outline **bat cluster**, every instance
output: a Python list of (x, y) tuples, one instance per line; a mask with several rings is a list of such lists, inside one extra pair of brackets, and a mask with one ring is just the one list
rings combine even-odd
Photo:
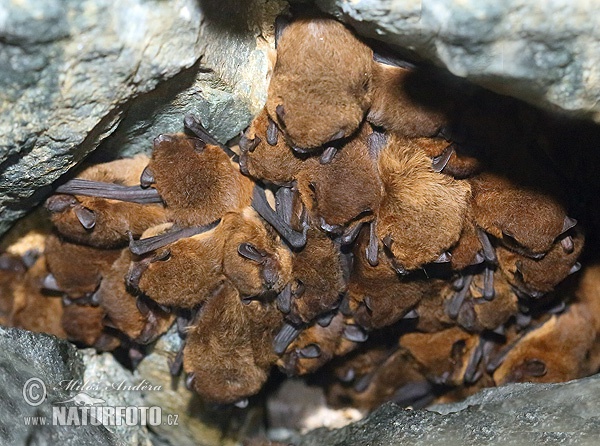
[(187, 385), (211, 403), (242, 405), (263, 387), (274, 365), (290, 376), (326, 371), (326, 390), (330, 404), (371, 410), (386, 400), (413, 406), (462, 398), (480, 388), (515, 381), (563, 381), (595, 373), (600, 367), (597, 337), (600, 332), (600, 268), (586, 268), (578, 284), (554, 288), (582, 267), (577, 261), (585, 243), (581, 225), (567, 214), (570, 206), (558, 176), (535, 157), (527, 127), (527, 114), (512, 100), (484, 92), (450, 88), (448, 82), (432, 69), (400, 64), (378, 55), (341, 23), (328, 18), (302, 17), (278, 28), (276, 60), (265, 107), (241, 137), (237, 151), (218, 143), (194, 116), (185, 116), (185, 133), (163, 134), (154, 139), (152, 154), (91, 166), (63, 185), (45, 202), (56, 233), (47, 236), (45, 252), (29, 263), (8, 254), (0, 258), (0, 314), (3, 323), (53, 334), (100, 350), (127, 349), (134, 364), (143, 357), (144, 348), (176, 322), (186, 345), (170, 364), (173, 375), (185, 370)]

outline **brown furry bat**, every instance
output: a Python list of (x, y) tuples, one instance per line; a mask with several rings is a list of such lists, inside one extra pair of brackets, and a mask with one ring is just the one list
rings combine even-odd
[(309, 229), (307, 236), (307, 243), (303, 250), (295, 254), (292, 259), (292, 269), (293, 279), (291, 292), (292, 296), (290, 313), (285, 317), (293, 323), (310, 323), (318, 316), (335, 308), (340, 301), (340, 297), (346, 288), (339, 251), (335, 244), (323, 233), (314, 229)]
[(354, 349), (358, 344), (345, 338), (344, 333), (347, 327), (345, 318), (341, 313), (337, 313), (328, 324), (327, 326), (321, 326), (318, 322), (304, 329), (299, 335), (288, 347), (285, 353), (277, 360), (277, 365), (289, 376), (302, 375), (314, 372), (330, 361), (333, 357), (345, 355)]
[(526, 255), (533, 256), (542, 255), (550, 250), (557, 237), (573, 226), (575, 222), (567, 217), (565, 210), (560, 202), (546, 193), (537, 191), (515, 183), (508, 179), (492, 173), (486, 172), (471, 179), (473, 217), (477, 225), (488, 233), (499, 239), (510, 248), (519, 249)]
[(61, 239), (53, 233), (46, 238), (45, 257), (50, 274), (45, 279), (43, 285), (45, 289), (64, 293), (71, 299), (75, 299), (87, 304), (99, 286), (102, 278), (105, 273), (121, 254), (121, 250), (104, 250), (84, 245), (75, 244)]
[(575, 300), (569, 305), (564, 313), (552, 317), (540, 326), (522, 337), (504, 358), (504, 362), (497, 368), (493, 376), (498, 385), (509, 382), (533, 381), (538, 382), (560, 382), (583, 377), (597, 372), (600, 368), (600, 351), (598, 344), (600, 325), (600, 295), (599, 291), (600, 277), (600, 268), (596, 264), (584, 270), (581, 279), (575, 292)]
[(341, 147), (327, 164), (317, 163), (315, 159), (307, 160), (304, 167), (297, 173), (297, 185), (302, 201), (315, 220), (319, 222), (324, 229), (342, 229), (350, 223), (356, 224), (360, 221), (372, 220), (377, 212), (383, 195), (383, 186), (378, 174), (376, 157), (369, 148), (369, 139), (373, 132), (368, 124), (363, 124), (358, 131), (358, 134)]
[(400, 346), (410, 352), (416, 362), (421, 373), (433, 383), (455, 386), (463, 384), (469, 361), (479, 343), (479, 336), (468, 332), (458, 327), (453, 327), (436, 333), (407, 333), (400, 338)]
[(26, 273), (22, 281), (16, 284), (14, 294), (14, 298), (11, 317), (11, 326), (26, 329), (31, 331), (51, 334), (61, 338), (66, 339), (67, 336), (61, 324), (61, 319), (63, 312), (63, 305), (60, 298), (45, 296), (42, 292), (42, 284), (44, 279), (48, 273), (44, 256), (40, 256), (34, 264)]
[[(165, 210), (161, 204), (141, 204), (97, 197), (74, 194), (70, 195), (58, 194), (50, 197), (46, 202), (46, 208), (51, 212), (51, 220), (60, 234), (75, 242), (102, 248), (112, 248), (125, 245), (128, 231), (138, 236), (147, 228), (167, 221)], [(141, 155), (131, 159), (124, 159), (92, 166), (84, 170), (77, 178), (85, 180), (91, 180), (106, 183), (106, 188), (114, 184), (128, 186), (139, 184), (139, 178), (145, 166), (148, 162), (148, 158)]]
[(362, 43), (342, 24), (332, 19), (324, 18), (302, 18), (292, 22), (283, 31), (277, 47), (277, 58), (268, 92), (267, 109), (271, 118), (277, 121), (283, 130), (290, 145), (301, 151), (312, 151), (334, 140), (349, 137), (361, 123), (370, 103), (369, 96), (369, 86), (371, 78), (372, 51)]
[(253, 298), (258, 297), (268, 292), (279, 293), (292, 278), (292, 256), (290, 251), (281, 241), (271, 228), (266, 226), (255, 211), (249, 207), (239, 213), (229, 213), (224, 216), (219, 231), (224, 234), (223, 271), (225, 275), (233, 284), (243, 298)]
[(184, 354), (184, 371), (191, 374), (191, 383), (195, 391), (203, 398), (209, 401), (223, 404), (234, 403), (257, 393), (267, 379), (270, 367), (277, 360), (271, 348), (272, 340), (282, 321), (280, 313), (272, 303), (254, 301), (244, 304), (234, 287), (228, 282), (224, 282), (218, 291), (202, 308), (198, 322), (189, 329)]
[[(132, 263), (127, 274), (127, 281), (132, 288), (136, 288), (151, 299), (161, 305), (193, 309), (205, 302), (225, 278), (222, 271), (223, 254), (226, 238), (221, 232), (221, 227), (217, 227), (190, 237), (183, 238), (165, 246)], [(150, 229), (142, 236), (142, 240), (158, 235), (167, 227)]]
[(497, 247), (499, 266), (508, 278), (511, 284), (526, 294), (535, 296), (540, 293), (546, 293), (550, 291), (570, 274), (578, 271), (581, 266), (577, 261), (584, 245), (584, 236), (582, 232), (575, 229), (571, 231), (565, 247), (564, 238), (556, 241), (542, 259), (533, 259), (501, 247)]
[(457, 242), (460, 236), (467, 210), (470, 188), (467, 182), (451, 178), (433, 171), (430, 161), (414, 141), (399, 138), (392, 134), (385, 148), (379, 155), (379, 169), (385, 190), (377, 221), (377, 234), (398, 266), (406, 270), (412, 270), (434, 261)]
[(95, 307), (86, 305), (69, 305), (64, 307), (61, 323), (64, 330), (69, 341), (79, 343), (85, 346), (90, 346), (102, 351), (109, 351), (113, 350), (119, 346), (120, 342), (116, 337), (104, 332), (104, 320), (106, 313), (104, 309), (100, 306)]
[(383, 259), (374, 267), (370, 265), (364, 255), (364, 251), (368, 243), (364, 228), (355, 248), (354, 266), (348, 287), (348, 301), (352, 312), (357, 322), (362, 326), (368, 329), (376, 329), (391, 325), (406, 316), (413, 317), (408, 314), (425, 296), (436, 295), (445, 284), (441, 281), (433, 279), (429, 280), (416, 279), (401, 277), (391, 268), (387, 259)]
[(250, 205), (253, 187), (252, 181), (240, 173), (238, 167), (232, 163), (221, 147), (206, 144), (198, 139), (191, 138), (183, 134), (163, 135), (155, 137), (153, 154), (146, 171), (146, 185), (154, 184), (166, 204), (166, 209), (170, 220), (180, 226), (200, 226), (209, 224), (219, 219), (227, 212), (238, 211)]
[(402, 406), (412, 406), (417, 408), (423, 407), (433, 400), (434, 396), (432, 386), (418, 370), (416, 363), (409, 353), (403, 349), (398, 349), (390, 355), (388, 351), (387, 358), (351, 386), (340, 383), (335, 383), (327, 389), (327, 395), (328, 403), (335, 407), (344, 407), (351, 406), (364, 410), (372, 410), (387, 401), (392, 401)]
[(174, 315), (167, 312), (157, 306), (152, 306), (141, 297), (136, 297), (128, 292), (125, 280), (131, 261), (131, 255), (128, 249), (123, 249), (120, 256), (113, 264), (104, 277), (97, 292), (98, 298), (106, 313), (106, 320), (105, 324), (122, 332), (137, 343), (144, 344), (151, 342), (168, 329), (174, 320)]
[(291, 184), (296, 178), (305, 161), (287, 144), (283, 135), (278, 135), (279, 130), (276, 124), (268, 115), (264, 108), (259, 115), (255, 118), (240, 140), (240, 170), (247, 175), (257, 179), (280, 185)]

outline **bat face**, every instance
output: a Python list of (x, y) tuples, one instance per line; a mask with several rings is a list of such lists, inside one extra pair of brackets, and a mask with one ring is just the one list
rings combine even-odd
[(479, 336), (467, 332), (458, 327), (454, 327), (435, 333), (407, 333), (400, 338), (400, 345), (409, 351), (417, 363), (421, 373), (434, 383), (456, 386), (463, 384), (465, 373), (471, 356), (479, 343)]
[(521, 187), (500, 176), (486, 172), (470, 180), (473, 192), (472, 205), (474, 219), (477, 225), (490, 234), (512, 247), (516, 244), (532, 255), (545, 253), (550, 250), (555, 240), (564, 231), (566, 215), (563, 206), (550, 195)]
[[(286, 351), (277, 363), (281, 370), (285, 372), (288, 376), (302, 375), (314, 372), (330, 361), (335, 356), (348, 353), (360, 344), (347, 340), (343, 338), (346, 323), (345, 318), (341, 313), (337, 313), (326, 327), (324, 327), (317, 323), (303, 330), (299, 335), (288, 347)], [(351, 343), (353, 345), (342, 345)]]
[(304, 162), (302, 158), (298, 156), (286, 142), (284, 136), (279, 130), (276, 124), (268, 115), (265, 108), (251, 124), (240, 141), (240, 170), (251, 177), (280, 185), (288, 184), (294, 181)]
[(344, 227), (351, 222), (355, 223), (361, 219), (367, 218), (372, 219), (374, 214), (378, 211), (383, 192), (383, 187), (377, 169), (376, 160), (371, 156), (368, 144), (368, 139), (372, 132), (369, 125), (363, 125), (357, 135), (339, 149), (332, 160), (326, 164), (317, 163), (315, 159), (306, 160), (305, 167), (298, 174), (298, 189), (303, 202), (317, 221), (322, 221), (329, 227)]
[(379, 169), (385, 190), (385, 195), (380, 208), (377, 224), (377, 233), (380, 240), (387, 240), (386, 247), (395, 260), (406, 270), (416, 269), (427, 263), (433, 262), (459, 239), (467, 212), (470, 189), (468, 183), (434, 172), (431, 168), (431, 162), (423, 152), (409, 140), (402, 140), (391, 137), (385, 149), (381, 152), (379, 160)]
[(161, 305), (193, 309), (205, 302), (224, 279), (222, 264), (225, 239), (220, 233), (218, 227), (207, 232), (191, 237), (181, 239), (140, 260), (133, 262), (130, 266), (127, 274), (129, 283), (151, 299)]
[(241, 213), (229, 213), (222, 219), (223, 229), (229, 235), (225, 241), (223, 261), (223, 269), (224, 273), (236, 288), (243, 298), (259, 297), (266, 293), (278, 294), (291, 279), (292, 275), (292, 256), (290, 251), (272, 231), (268, 231), (256, 212), (249, 207)]
[(291, 311), (287, 318), (295, 323), (304, 322), (310, 322), (319, 315), (326, 313), (336, 307), (340, 300), (340, 296), (346, 290), (346, 284), (344, 280), (339, 251), (332, 241), (323, 233), (314, 229), (309, 229), (307, 236), (307, 242), (305, 248), (293, 256), (293, 264), (292, 269), (295, 282), (292, 287), (292, 296)]
[(46, 278), (45, 285), (51, 287), (55, 284), (58, 288), (54, 291), (61, 291), (73, 299), (78, 299), (91, 296), (97, 289), (104, 273), (120, 255), (120, 250), (103, 250), (64, 241), (55, 235), (51, 234), (46, 237), (45, 258), (51, 275)]
[(369, 106), (369, 86), (371, 78), (372, 51), (354, 37), (350, 31), (334, 19), (301, 19), (293, 22), (284, 29), (277, 48), (277, 58), (268, 92), (267, 109), (272, 119), (279, 122), (290, 145), (303, 151), (311, 151), (333, 140), (350, 136), (360, 124)]
[(182, 226), (197, 226), (206, 225), (221, 218), (227, 212), (240, 210), (250, 205), (253, 185), (249, 179), (243, 176), (230, 160), (226, 153), (218, 146), (206, 145), (198, 139), (190, 138), (183, 134), (163, 135), (155, 137), (153, 153), (148, 168), (152, 173), (155, 186), (166, 205), (170, 220)]
[(63, 312), (63, 306), (60, 298), (45, 296), (42, 292), (42, 284), (44, 279), (48, 273), (44, 256), (40, 256), (33, 266), (28, 270), (23, 279), (15, 288), (13, 305), (11, 317), (12, 326), (26, 329), (31, 331), (52, 334), (61, 338), (66, 339), (66, 334), (61, 324), (61, 319)]
[(109, 272), (103, 279), (97, 292), (102, 306), (106, 312), (106, 318), (112, 327), (124, 333), (131, 339), (141, 344), (147, 344), (166, 331), (175, 319), (173, 315), (156, 306), (151, 308), (143, 301), (131, 294), (127, 289), (125, 279), (131, 260), (129, 249), (122, 249), (120, 257), (113, 264)]
[(569, 241), (565, 244), (562, 240), (557, 240), (546, 254), (540, 259), (530, 258), (501, 247), (497, 251), (500, 266), (513, 285), (526, 294), (543, 293), (549, 292), (570, 274), (577, 271), (580, 266), (577, 262), (584, 245), (584, 234), (579, 230), (571, 230), (567, 236)]
[[(270, 325), (278, 319), (281, 325), (281, 316), (274, 305), (253, 301), (246, 305), (242, 302), (238, 293), (231, 284), (225, 281), (213, 298), (208, 301), (202, 309), (199, 320), (189, 331), (184, 352), (184, 371), (193, 374), (192, 386), (200, 396), (210, 401), (223, 404), (234, 403), (258, 392), (268, 377), (269, 369), (275, 359), (271, 349), (271, 345), (275, 331), (279, 329), (279, 324)], [(272, 352), (265, 356), (266, 351)]]

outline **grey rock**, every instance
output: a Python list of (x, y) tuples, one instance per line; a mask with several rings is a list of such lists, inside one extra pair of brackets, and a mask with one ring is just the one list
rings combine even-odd
[[(124, 440), (114, 435), (103, 426), (66, 426), (52, 425), (52, 415), (53, 407), (74, 396), (75, 392), (65, 390), (66, 383), (83, 379), (84, 366), (81, 356), (74, 346), (53, 336), (32, 333), (24, 330), (0, 327), (0, 444), (13, 445), (46, 445), (67, 444), (90, 445), (120, 445), (125, 444)], [(30, 417), (45, 417), (46, 424), (35, 426), (26, 424)], [(34, 404), (39, 401), (39, 405), (31, 405), (26, 402), (26, 394)]]
[(325, 445), (372, 445), (408, 444), (415, 445), (521, 445), (525, 444), (556, 445), (596, 445), (600, 429), (600, 377), (599, 375), (563, 384), (515, 384), (485, 390), (457, 404), (435, 406), (427, 410), (407, 410), (390, 403), (384, 405), (365, 419), (336, 431), (316, 430), (306, 435), (300, 442), (300, 446)]
[(500, 2), (489, 0), (442, 1), (436, 0), (406, 2), (390, 0), (315, 0), (321, 8), (351, 25), (362, 35), (395, 45), (447, 69), (452, 73), (499, 93), (511, 95), (546, 109), (562, 111), (571, 115), (600, 121), (600, 27), (592, 4), (585, 1), (553, 0), (546, 2), (536, 2), (529, 0), (511, 0)]

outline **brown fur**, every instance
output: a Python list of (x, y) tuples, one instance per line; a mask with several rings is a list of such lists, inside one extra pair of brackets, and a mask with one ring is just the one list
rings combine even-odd
[[(47, 206), (56, 201), (71, 203), (61, 212), (51, 212), (51, 220), (60, 234), (75, 242), (101, 248), (112, 248), (124, 245), (128, 239), (126, 231), (131, 231), (134, 236), (138, 236), (149, 227), (165, 222), (167, 217), (163, 206), (156, 204), (139, 204), (93, 197), (58, 194), (48, 198)], [(92, 166), (82, 171), (78, 178), (130, 186), (138, 184), (141, 173), (148, 162), (148, 157), (140, 155), (133, 158), (119, 160)], [(88, 230), (84, 228), (78, 219), (75, 211), (77, 207), (87, 208), (95, 213), (96, 223), (92, 229)]]
[(60, 289), (71, 298), (77, 299), (93, 293), (98, 287), (105, 271), (110, 268), (121, 252), (120, 250), (104, 250), (84, 245), (75, 244), (61, 239), (54, 234), (50, 234), (46, 239), (45, 256), (48, 270), (52, 273)]
[(184, 371), (194, 374), (193, 387), (202, 398), (217, 403), (232, 403), (257, 393), (267, 379), (269, 370), (275, 359), (271, 346), (274, 337), (281, 324), (281, 315), (272, 303), (267, 304), (257, 301), (251, 302), (247, 305), (243, 304), (238, 293), (230, 283), (224, 282), (218, 293), (202, 307), (199, 321), (189, 330), (184, 353)]
[[(139, 290), (153, 300), (162, 305), (180, 307), (193, 309), (207, 300), (220, 283), (225, 279), (222, 270), (223, 253), (226, 236), (221, 232), (222, 226), (220, 225), (210, 231), (192, 237), (181, 239), (160, 250), (169, 249), (170, 255), (166, 260), (150, 262), (150, 258), (140, 260), (148, 265), (141, 275), (138, 286)], [(136, 263), (132, 263), (130, 270), (137, 267)]]
[(340, 132), (346, 137), (350, 136), (360, 124), (369, 106), (369, 86), (371, 78), (372, 51), (362, 43), (343, 25), (335, 20), (324, 18), (296, 20), (286, 27), (278, 43), (277, 58), (268, 92), (267, 109), (271, 117), (277, 121), (276, 107), (281, 104), (285, 111), (284, 122), (280, 122), (287, 136), (290, 145), (306, 149), (312, 149), (322, 146)]
[[(277, 365), (289, 376), (298, 375), (302, 375), (314, 372), (330, 361), (333, 357), (345, 354), (354, 349), (358, 344), (341, 338), (346, 325), (344, 316), (338, 312), (327, 327), (323, 327), (316, 323), (302, 331), (298, 337), (292, 342), (282, 357), (277, 361)], [(301, 350), (312, 345), (317, 345), (320, 351), (320, 355), (315, 358), (307, 358), (302, 356)]]
[(564, 207), (558, 201), (548, 194), (524, 187), (498, 175), (487, 172), (471, 179), (473, 217), (477, 225), (493, 236), (501, 240), (505, 237), (510, 237), (527, 250), (534, 254), (544, 253), (550, 250), (555, 240), (562, 231), (564, 220), (566, 216)]
[(407, 333), (400, 338), (400, 346), (408, 350), (416, 362), (421, 373), (431, 381), (454, 386), (461, 385), (472, 353), (479, 343), (479, 336), (468, 332), (458, 327), (453, 327), (436, 333)]
[(136, 303), (136, 297), (126, 289), (125, 279), (131, 260), (129, 249), (122, 249), (120, 257), (115, 261), (101, 283), (98, 293), (102, 306), (106, 312), (106, 318), (110, 324), (133, 340), (144, 344), (150, 342), (167, 330), (174, 320), (174, 316), (159, 309), (153, 309), (145, 315), (140, 312)]
[(308, 160), (298, 174), (298, 189), (302, 200), (306, 207), (318, 220), (323, 219), (328, 225), (344, 227), (351, 222), (355, 222), (361, 217), (371, 221), (379, 208), (383, 192), (383, 186), (377, 170), (376, 159), (370, 154), (367, 139), (372, 132), (370, 125), (366, 124), (360, 128), (359, 133), (346, 144), (340, 148), (331, 162), (324, 165), (319, 163), (314, 159)]
[(47, 296), (41, 293), (42, 282), (48, 272), (46, 268), (46, 262), (44, 256), (40, 256), (33, 266), (28, 270), (23, 279), (23, 281), (18, 283), (15, 288), (13, 305), (11, 317), (11, 325), (15, 327), (26, 329), (35, 332), (48, 333), (66, 339), (67, 336), (61, 324), (61, 319), (63, 312), (63, 306), (60, 298)]
[(422, 72), (385, 65), (373, 61), (371, 87), (372, 103), (367, 118), (372, 123), (403, 136), (412, 138), (436, 136), (447, 121), (439, 105), (441, 99), (440, 90), (435, 83), (435, 77)]
[(222, 217), (225, 213), (240, 210), (250, 205), (253, 187), (252, 181), (242, 175), (223, 150), (219, 146), (205, 145), (198, 140), (190, 138), (183, 134), (161, 135), (155, 139), (152, 157), (148, 165), (154, 176), (155, 186), (165, 203), (170, 220), (181, 226), (199, 226), (208, 224)]
[(577, 261), (584, 245), (584, 236), (582, 232), (571, 230), (574, 250), (566, 252), (560, 241), (556, 241), (546, 255), (540, 259), (532, 259), (501, 247), (496, 248), (500, 267), (508, 278), (510, 283), (525, 293), (536, 292), (541, 292), (545, 293), (550, 291), (569, 275), (571, 269)]
[(516, 314), (518, 310), (518, 300), (509, 283), (501, 272), (497, 271), (494, 274), (494, 284), (495, 296), (493, 300), (487, 302), (483, 297), (483, 293), (484, 283), (483, 274), (478, 274), (474, 276), (470, 286), (470, 293), (463, 303), (458, 315), (457, 322), (466, 329), (473, 332), (480, 332), (484, 330), (494, 330), (508, 321), (510, 317)]
[[(583, 377), (597, 372), (600, 368), (600, 353), (598, 346), (600, 327), (600, 268), (596, 265), (585, 269), (575, 293), (575, 299), (565, 312), (557, 316), (553, 316), (538, 328), (526, 334), (510, 351), (503, 362), (493, 375), (495, 381), (498, 385), (509, 382), (531, 381), (538, 382), (560, 382)], [(531, 373), (532, 363), (538, 373)]]
[(467, 210), (470, 188), (466, 181), (458, 180), (432, 171), (430, 160), (413, 141), (391, 136), (379, 159), (379, 169), (385, 190), (385, 195), (381, 205), (377, 223), (378, 238), (381, 240), (390, 235), (393, 241), (391, 252), (399, 264), (406, 269), (411, 270), (433, 261), (443, 252), (453, 246), (459, 240)]
[[(281, 241), (270, 228), (267, 228), (256, 212), (251, 208), (246, 208), (243, 212), (226, 214), (222, 221), (223, 231), (227, 236), (224, 243), (223, 272), (236, 288), (243, 298), (259, 296), (267, 292), (278, 293), (292, 278), (292, 256), (290, 251)], [(268, 256), (262, 265), (241, 256), (238, 252), (238, 247), (243, 243), (250, 243)], [(265, 271), (273, 277), (273, 283), (268, 283), (264, 278)]]
[[(103, 322), (106, 314), (105, 310), (101, 306), (95, 307), (91, 306), (73, 305), (64, 307), (61, 323), (69, 341), (73, 342), (77, 342), (90, 347), (95, 345), (103, 334), (104, 326)], [(116, 348), (119, 344), (118, 341), (113, 343), (112, 347)], [(103, 350), (109, 350), (104, 347)]]
[(245, 137), (253, 142), (257, 136), (261, 140), (252, 152), (246, 152), (242, 151), (240, 155), (240, 168), (254, 178), (280, 185), (292, 183), (305, 162), (291, 149), (280, 131), (277, 143), (274, 147), (267, 143), (268, 114), (264, 108), (259, 115), (255, 118), (245, 133)]
[[(357, 322), (362, 326), (368, 329), (376, 329), (391, 325), (399, 320), (408, 312), (417, 305), (423, 297), (437, 293), (442, 283), (436, 280), (413, 280), (409, 278), (401, 278), (389, 265), (387, 259), (381, 259), (378, 265), (374, 267), (367, 262), (364, 253), (367, 243), (366, 230), (364, 229), (355, 248), (354, 266), (348, 287), (348, 298), (351, 309)], [(368, 306), (365, 300), (368, 296)]]
[(470, 215), (471, 211), (469, 205), (460, 236), (457, 242), (450, 251), (452, 255), (451, 262), (452, 268), (455, 270), (461, 270), (472, 264), (475, 260), (476, 254), (482, 250), (481, 242), (478, 237), (476, 228), (471, 216)]
[(297, 291), (300, 281), (304, 288), (304, 293), (292, 299), (292, 308), (289, 317), (293, 322), (310, 322), (316, 317), (331, 310), (339, 302), (341, 293), (346, 289), (341, 264), (339, 251), (332, 241), (323, 233), (314, 229), (309, 229), (307, 236), (307, 242), (303, 250), (293, 255), (293, 276), (296, 281), (296, 286), (291, 292)]
[(418, 367), (409, 353), (402, 348), (387, 357), (385, 361), (374, 368), (369, 375), (370, 380), (365, 390), (358, 393), (353, 386), (349, 387), (340, 383), (334, 383), (327, 391), (327, 399), (329, 404), (335, 407), (351, 406), (356, 408), (370, 411), (387, 401), (394, 401), (403, 396), (397, 392), (404, 386), (402, 385), (426, 381), (425, 377), (418, 371)]

